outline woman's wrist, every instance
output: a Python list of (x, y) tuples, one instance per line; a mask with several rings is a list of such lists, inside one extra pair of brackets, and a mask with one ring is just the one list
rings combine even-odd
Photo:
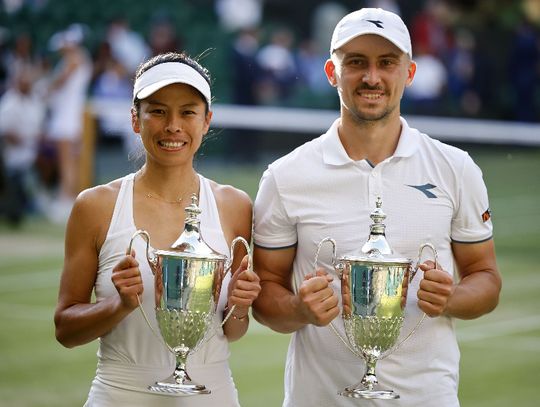
[(229, 315), (229, 319), (235, 320), (238, 321), (247, 321), (249, 317), (249, 313), (247, 309), (245, 312), (240, 312), (235, 308), (230, 312), (233, 307), (229, 307), (228, 303), (224, 309), (224, 316), (226, 319)]

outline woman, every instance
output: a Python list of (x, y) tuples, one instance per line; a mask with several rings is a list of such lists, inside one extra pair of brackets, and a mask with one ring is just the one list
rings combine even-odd
[[(212, 115), (209, 73), (186, 54), (169, 53), (156, 56), (141, 65), (136, 74), (132, 115), (132, 129), (141, 136), (147, 160), (140, 170), (121, 179), (83, 191), (77, 199), (67, 224), (65, 261), (55, 319), (57, 340), (68, 348), (100, 339), (97, 371), (85, 406), (239, 406), (237, 394), (228, 364), (228, 341), (239, 339), (247, 331), (249, 307), (260, 291), (259, 278), (247, 268), (247, 257), (241, 258), (241, 247), (235, 252), (232, 277), (228, 273), (223, 283), (218, 308), (219, 322), (214, 325), (219, 332), (188, 358), (187, 370), (194, 381), (205, 384), (213, 393), (179, 398), (147, 391), (149, 385), (170, 375), (174, 369), (174, 357), (147, 325), (141, 312), (136, 311), (139, 294), (147, 316), (154, 313), (153, 277), (146, 258), (146, 247), (143, 239), (135, 238), (131, 255), (124, 254), (136, 229), (145, 229), (151, 237), (152, 246), (157, 249), (168, 249), (181, 233), (190, 196), (194, 193), (199, 197), (201, 232), (206, 243), (218, 252), (228, 254), (231, 241), (239, 235), (250, 241), (251, 235), (252, 203), (247, 194), (230, 186), (220, 185), (201, 176), (193, 168), (194, 156), (209, 128)], [(220, 330), (222, 315), (234, 305), (234, 313)], [(95, 288), (96, 303), (90, 301)]]

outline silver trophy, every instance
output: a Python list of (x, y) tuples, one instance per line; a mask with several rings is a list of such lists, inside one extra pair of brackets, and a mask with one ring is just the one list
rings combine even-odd
[[(326, 242), (331, 242), (333, 246), (332, 262), (341, 280), (342, 314), (346, 336), (345, 340), (331, 322), (331, 327), (335, 333), (352, 352), (363, 357), (366, 363), (366, 371), (361, 381), (338, 392), (342, 396), (357, 398), (376, 399), (396, 399), (401, 397), (392, 390), (380, 388), (375, 372), (376, 363), (380, 359), (387, 356), (412, 335), (424, 319), (425, 313), (408, 336), (396, 345), (401, 329), (404, 317), (404, 309), (406, 301), (406, 288), (415, 276), (417, 269), (409, 258), (395, 257), (385, 237), (385, 225), (382, 223), (386, 217), (381, 208), (382, 202), (378, 197), (375, 210), (370, 215), (373, 222), (370, 227), (369, 240), (362, 246), (361, 255), (344, 256), (336, 259), (337, 244), (333, 238), (325, 238), (319, 244), (315, 259), (315, 266), (322, 245)], [(429, 246), (433, 251), (437, 263), (437, 255), (434, 247), (428, 242), (420, 246), (419, 259), (424, 248)]]
[[(212, 327), (223, 279), (233, 262), (232, 253), (229, 261), (226, 256), (216, 252), (206, 244), (201, 235), (199, 215), (201, 211), (197, 205), (197, 198), (193, 194), (191, 204), (185, 208), (186, 214), (184, 230), (169, 250), (156, 250), (150, 253), (150, 236), (145, 230), (139, 230), (132, 236), (128, 250), (130, 254), (134, 238), (140, 235), (146, 240), (147, 246), (146, 255), (154, 276), (155, 306), (157, 324), (165, 345), (176, 357), (176, 366), (174, 372), (167, 378), (149, 386), (149, 391), (181, 396), (207, 394), (211, 392), (205, 385), (193, 382), (186, 371), (187, 356), (194, 352), (208, 339)], [(251, 254), (248, 242), (240, 236), (232, 241), (231, 254), (237, 242), (243, 242), (249, 255), (249, 267), (251, 268)], [(139, 307), (150, 328), (158, 337), (160, 336), (153, 328), (139, 301)], [(234, 310), (234, 305), (224, 320), (222, 326)]]

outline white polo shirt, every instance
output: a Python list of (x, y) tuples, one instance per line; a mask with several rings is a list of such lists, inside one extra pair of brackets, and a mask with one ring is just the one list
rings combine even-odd
[[(481, 172), (466, 152), (433, 139), (412, 128), (401, 118), (402, 130), (395, 154), (374, 167), (366, 160), (354, 161), (347, 154), (338, 137), (339, 118), (325, 134), (303, 145), (270, 165), (263, 175), (254, 206), (254, 241), (257, 246), (274, 250), (296, 245), (297, 251), (293, 266), (293, 285), (296, 291), (306, 274), (312, 272), (318, 243), (325, 237), (331, 237), (337, 241), (337, 257), (359, 253), (369, 234), (370, 214), (374, 209), (377, 197), (381, 197), (383, 210), (386, 214), (386, 237), (397, 256), (417, 260), (419, 246), (427, 241), (435, 246), (443, 269), (454, 275), (454, 263), (450, 245), (452, 241), (474, 243), (490, 239), (492, 232), (487, 193)], [(382, 386), (393, 389), (401, 395), (401, 400), (389, 404), (403, 406), (458, 406), (457, 393), (459, 354), (452, 321), (449, 317), (427, 318), (414, 334), (395, 352), (377, 363), (377, 375)], [(337, 396), (337, 391), (359, 381), (364, 373), (364, 362), (350, 352), (329, 328), (309, 325), (293, 333), (287, 358), (284, 407), (322, 406), (358, 406), (358, 400)], [(405, 337), (414, 327), (422, 314), (417, 305), (416, 294), (421, 276), (419, 272), (410, 287), (401, 338)], [(328, 243), (320, 252), (318, 265), (332, 270), (332, 247)], [(363, 406), (388, 406), (388, 401), (379, 402), (365, 400)], [(342, 321), (339, 316), (333, 323), (345, 338)], [(340, 293), (338, 277), (333, 282), (336, 293)], [(434, 257), (427, 249), (422, 260)]]

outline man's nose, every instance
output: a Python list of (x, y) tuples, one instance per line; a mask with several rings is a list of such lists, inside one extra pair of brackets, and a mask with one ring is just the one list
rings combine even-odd
[(372, 66), (365, 70), (361, 80), (369, 85), (375, 85), (380, 81), (380, 77), (376, 68), (376, 67)]

